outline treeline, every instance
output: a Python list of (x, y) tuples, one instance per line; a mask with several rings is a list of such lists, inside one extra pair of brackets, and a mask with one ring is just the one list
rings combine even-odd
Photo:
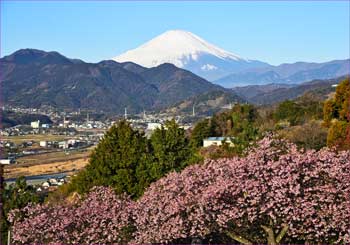
[[(256, 125), (258, 114), (256, 109), (251, 105), (236, 105), (230, 112), (220, 113), (209, 119), (199, 122), (189, 134), (173, 120), (166, 122), (164, 126), (155, 130), (149, 139), (142, 132), (133, 129), (127, 121), (121, 121), (110, 128), (91, 155), (89, 163), (68, 185), (61, 186), (59, 190), (49, 197), (49, 201), (56, 202), (74, 192), (81, 194), (87, 193), (94, 186), (112, 186), (117, 193), (126, 193), (132, 197), (137, 199), (149, 185), (172, 171), (180, 171), (191, 164), (200, 162), (208, 156), (201, 149), (203, 139), (212, 136), (234, 136), (234, 146), (232, 147), (227, 143), (216, 153), (216, 157), (241, 155), (246, 147), (259, 138), (259, 131)], [(213, 153), (210, 157), (214, 157)]]
[[(231, 110), (217, 114), (210, 118), (199, 121), (188, 135), (174, 120), (168, 122), (162, 127), (155, 130), (150, 139), (145, 138), (144, 133), (133, 129), (127, 121), (120, 121), (109, 130), (92, 154), (88, 166), (76, 176), (69, 185), (63, 186), (55, 195), (51, 196), (52, 200), (60, 200), (62, 195), (67, 195), (73, 192), (86, 193), (94, 186), (112, 186), (119, 193), (126, 193), (137, 199), (149, 185), (172, 171), (180, 171), (187, 166), (207, 158), (217, 158), (247, 155), (246, 149), (267, 134), (273, 133), (281, 138), (285, 138), (303, 148), (318, 150), (325, 146), (333, 147), (337, 146), (341, 149), (349, 149), (349, 143), (340, 143), (349, 140), (349, 131), (346, 127), (349, 123), (349, 81), (348, 79), (339, 84), (334, 98), (325, 103), (310, 95), (305, 95), (293, 101), (285, 101), (274, 107), (258, 107), (248, 104), (235, 104)], [(226, 137), (232, 140), (232, 144), (223, 141), (222, 146), (213, 146), (202, 149), (203, 139), (214, 136)]]
[(29, 125), (33, 121), (40, 120), (40, 122), (46, 124), (44, 123), (50, 124), (52, 123), (51, 119), (48, 116), (39, 114), (28, 114), (10, 111), (5, 111), (1, 109), (0, 111), (1, 115), (1, 119), (2, 127), (5, 128), (23, 124), (25, 125)]
[(205, 151), (209, 152), (206, 156), (222, 157), (237, 154), (241, 154), (248, 145), (254, 143), (255, 140), (268, 132), (272, 132), (298, 145), (299, 147), (318, 150), (326, 146), (331, 147), (335, 147), (340, 150), (350, 149), (350, 132), (349, 125), (350, 117), (349, 113), (350, 109), (350, 92), (349, 77), (337, 86), (335, 94), (328, 100), (322, 101), (318, 95), (311, 92), (304, 95), (294, 100), (288, 100), (280, 103), (274, 106), (257, 106), (236, 104), (231, 111), (218, 114), (209, 119), (202, 120), (193, 128), (192, 136), (197, 146), (201, 145), (202, 140), (209, 136), (233, 136), (234, 147), (227, 148), (225, 144), (219, 149), (210, 149)]
[(52, 201), (61, 199), (61, 195), (66, 195), (73, 192), (77, 192), (81, 194), (88, 192), (92, 186), (110, 186), (114, 188), (117, 193), (126, 193), (130, 195), (134, 198), (141, 196), (145, 188), (151, 183), (159, 179), (172, 170), (179, 171), (194, 162), (198, 162), (200, 158), (195, 149), (191, 146), (190, 141), (185, 134), (185, 130), (179, 127), (175, 120), (168, 121), (165, 125), (155, 130), (150, 139), (147, 139), (143, 132), (133, 129), (129, 123), (123, 120), (110, 128), (91, 155), (89, 163), (85, 169), (72, 179), (71, 183), (60, 188), (60, 190), (50, 197)]

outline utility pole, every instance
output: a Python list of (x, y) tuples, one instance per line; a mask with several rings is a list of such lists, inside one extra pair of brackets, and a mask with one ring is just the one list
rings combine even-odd
[(195, 106), (193, 104), (193, 109), (192, 114), (193, 118), (195, 115)]
[(124, 119), (127, 120), (127, 108), (125, 107)]
[(89, 123), (89, 112), (87, 112), (87, 119), (86, 123)]
[(146, 114), (144, 109), (143, 114), (143, 118), (146, 119)]

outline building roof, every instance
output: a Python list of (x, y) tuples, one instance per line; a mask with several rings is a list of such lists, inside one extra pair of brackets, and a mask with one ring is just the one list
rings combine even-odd
[(203, 140), (212, 141), (223, 141), (223, 140), (232, 138), (234, 137), (209, 137)]

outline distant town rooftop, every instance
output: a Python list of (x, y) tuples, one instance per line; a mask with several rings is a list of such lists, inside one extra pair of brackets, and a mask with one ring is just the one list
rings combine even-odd
[(209, 137), (204, 140), (215, 141), (222, 141), (226, 139), (232, 138), (234, 137)]

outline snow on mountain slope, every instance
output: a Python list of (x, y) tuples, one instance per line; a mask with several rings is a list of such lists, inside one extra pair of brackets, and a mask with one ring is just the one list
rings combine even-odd
[(170, 30), (156, 37), (137, 48), (126, 52), (112, 59), (118, 62), (123, 62), (130, 61), (146, 67), (154, 67), (164, 63), (171, 63), (181, 68), (187, 69), (198, 75), (210, 80), (214, 80), (220, 78), (233, 72), (237, 72), (246, 69), (264, 66), (268, 64), (259, 61), (249, 60), (227, 51), (207, 42), (201, 38), (190, 32), (181, 30)]

